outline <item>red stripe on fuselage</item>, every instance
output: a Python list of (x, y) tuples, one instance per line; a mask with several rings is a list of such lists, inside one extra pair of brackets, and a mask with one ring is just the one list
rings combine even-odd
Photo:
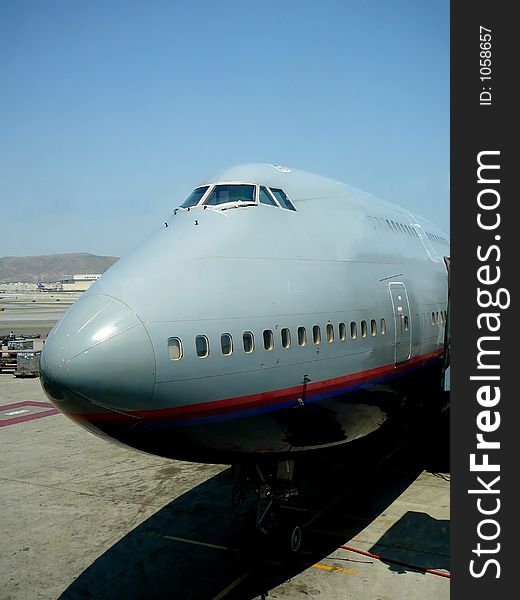
[[(134, 411), (127, 413), (127, 417), (145, 418), (147, 422), (160, 421), (170, 419), (179, 421), (219, 415), (225, 413), (249, 411), (262, 407), (267, 407), (293, 400), (303, 392), (303, 383), (294, 387), (263, 392), (244, 396), (180, 406), (155, 409), (148, 411)], [(386, 378), (399, 375), (414, 367), (419, 367), (442, 356), (444, 351), (441, 349), (430, 353), (416, 357), (402, 364), (396, 365), (394, 363), (380, 367), (323, 381), (307, 384), (305, 391), (305, 398), (309, 399), (322, 394), (330, 394), (343, 388), (360, 386)], [(92, 413), (74, 414), (70, 416), (80, 420), (118, 421), (122, 415), (114, 411), (104, 413)]]

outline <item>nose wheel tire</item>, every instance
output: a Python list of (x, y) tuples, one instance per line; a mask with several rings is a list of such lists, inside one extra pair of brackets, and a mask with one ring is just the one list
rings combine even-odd
[(285, 555), (294, 555), (299, 553), (302, 547), (303, 535), (302, 527), (298, 524), (283, 523), (278, 520), (271, 522), (268, 527), (263, 527), (258, 529), (262, 538), (266, 540), (270, 546)]
[(302, 542), (302, 530), (299, 525), (295, 525), (290, 527), (288, 536), (289, 548), (290, 552), (295, 553), (299, 552)]

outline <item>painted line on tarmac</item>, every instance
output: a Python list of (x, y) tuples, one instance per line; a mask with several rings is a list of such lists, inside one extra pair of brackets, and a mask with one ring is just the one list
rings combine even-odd
[(332, 573), (340, 573), (353, 576), (361, 576), (361, 571), (354, 569), (346, 569), (342, 567), (333, 566), (316, 563), (310, 567), (321, 570)]
[(223, 590), (211, 600), (220, 600), (226, 596), (239, 585), (248, 577), (254, 572), (252, 569), (245, 572), (236, 579)]
[(174, 536), (164, 535), (163, 538), (166, 539), (183, 543), (214, 549), (225, 551), (233, 552), (237, 552), (237, 551), (229, 547), (216, 544), (213, 544), (196, 540)]

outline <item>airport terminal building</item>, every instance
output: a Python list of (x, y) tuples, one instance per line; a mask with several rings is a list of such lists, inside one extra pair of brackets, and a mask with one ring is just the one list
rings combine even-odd
[(76, 275), (67, 276), (59, 281), (59, 286), (58, 286), (61, 291), (84, 291), (88, 289), (102, 274), (74, 274)]

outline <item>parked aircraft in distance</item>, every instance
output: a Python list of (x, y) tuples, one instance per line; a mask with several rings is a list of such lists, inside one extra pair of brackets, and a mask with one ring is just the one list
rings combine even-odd
[[(74, 304), (50, 334), (41, 357), (41, 380), (45, 391), (57, 408), (95, 433), (149, 453), (190, 461), (246, 465), (236, 471), (260, 474), (261, 496), (274, 504), (289, 497), (293, 460), (298, 454), (346, 443), (374, 431), (419, 389), (423, 395), (440, 390), (444, 360), (448, 302), (449, 236), (436, 226), (398, 206), (392, 205), (337, 181), (279, 165), (247, 164), (230, 168), (201, 183), (173, 213), (167, 224), (107, 271)], [(299, 547), (300, 533), (296, 527), (291, 532), (291, 547)], [(259, 518), (260, 525), (266, 522), (267, 510)]]

